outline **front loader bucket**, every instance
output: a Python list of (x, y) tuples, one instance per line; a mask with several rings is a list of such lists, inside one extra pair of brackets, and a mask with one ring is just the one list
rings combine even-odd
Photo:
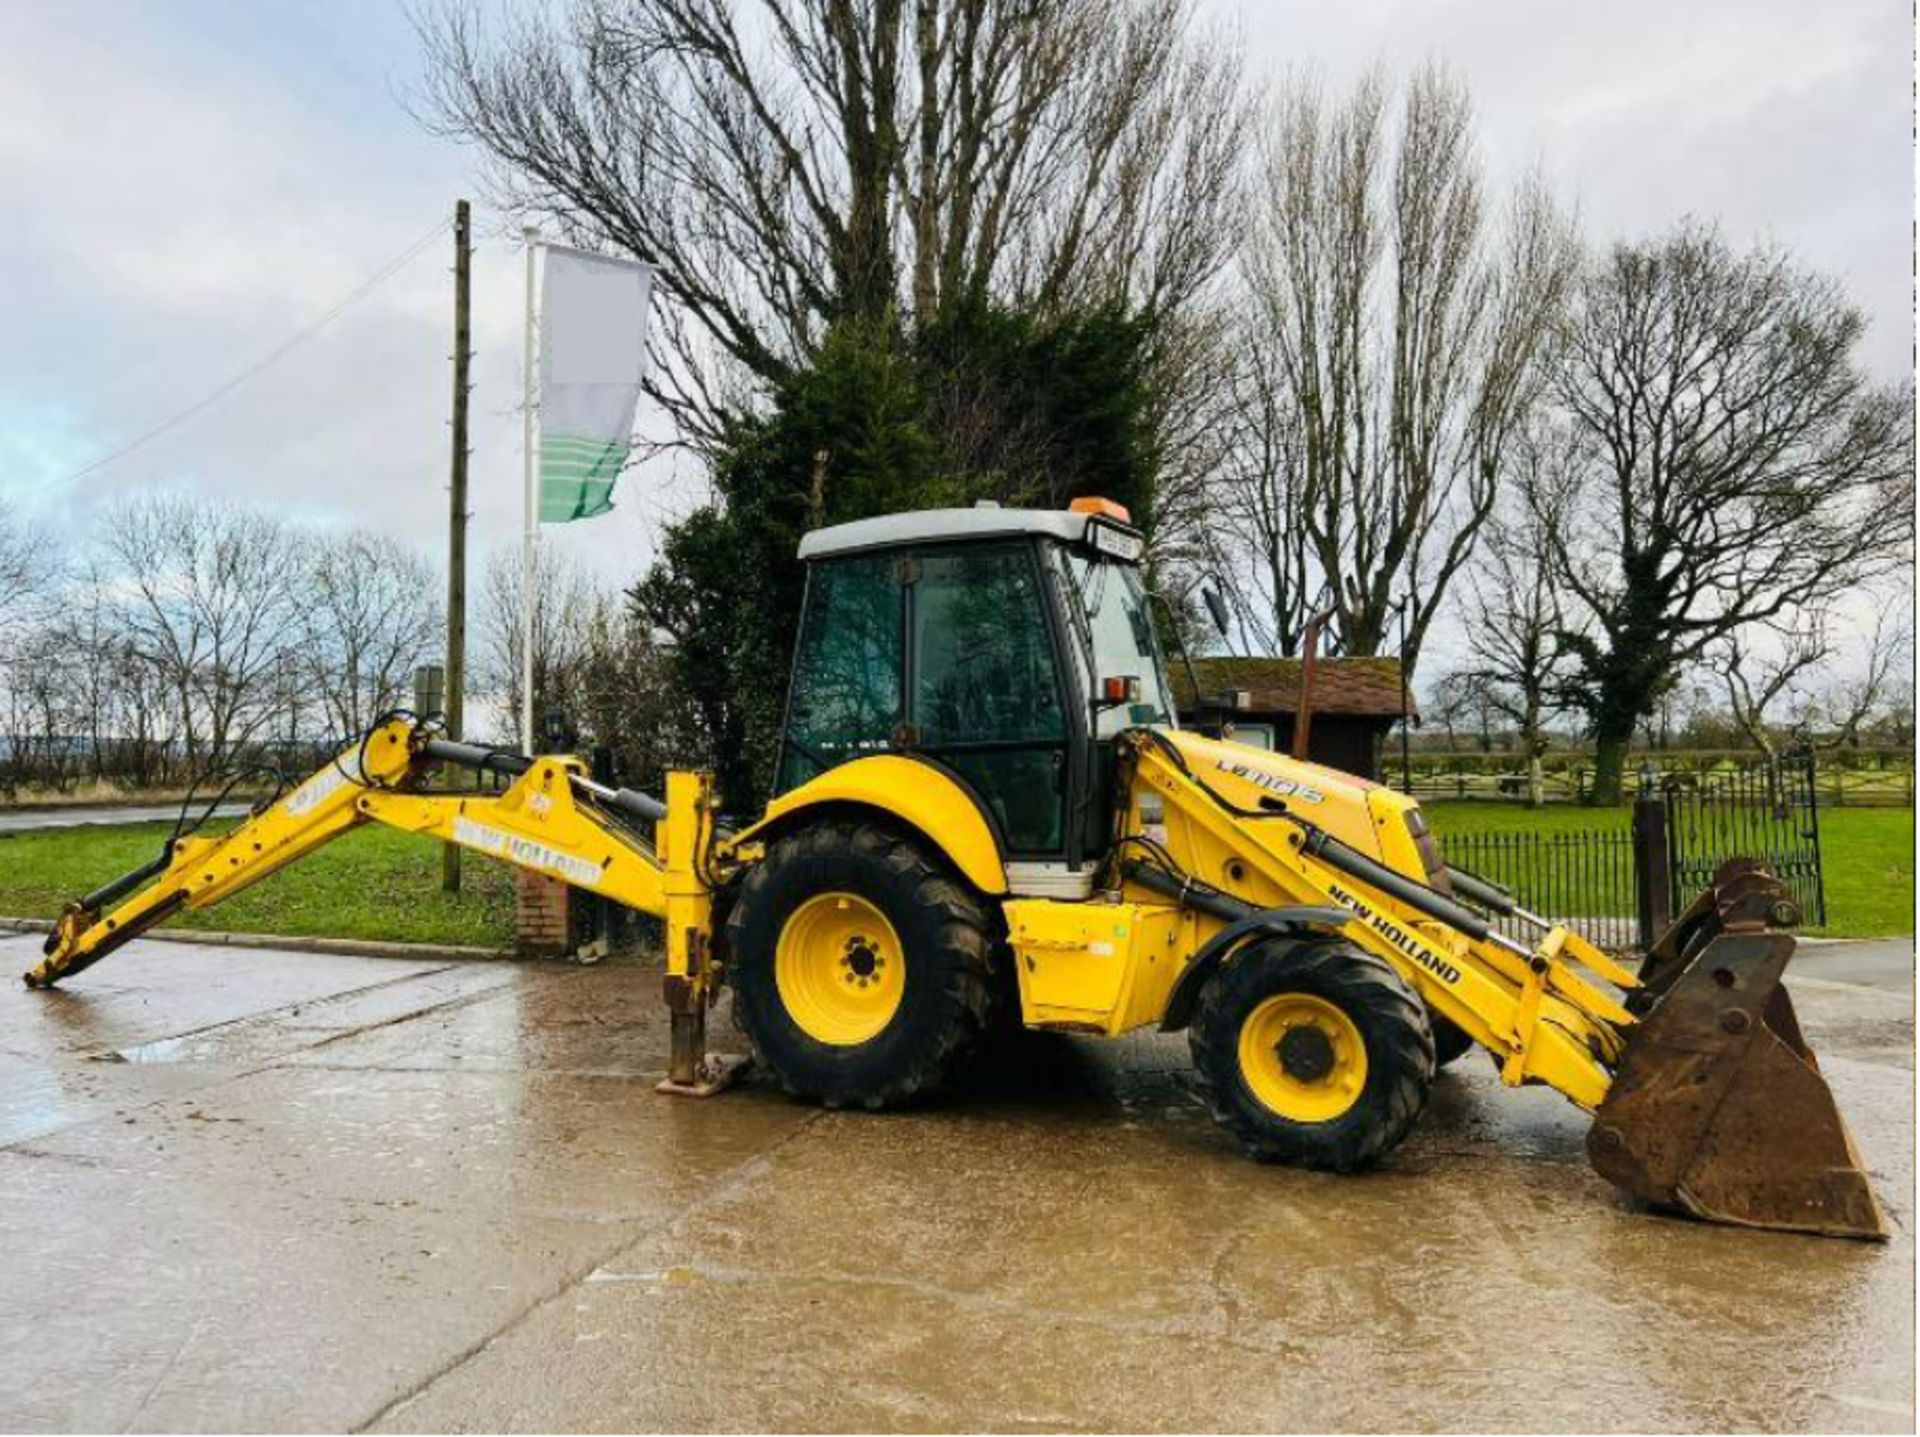
[(1679, 1208), (1705, 1220), (1862, 1239), (1886, 1239), (1885, 1222), (1827, 1084), (1803, 1038), (1781, 975), (1796, 946), (1785, 927), (1799, 917), (1775, 875), (1751, 860), (1736, 860), (1722, 867), (1710, 887), (1650, 950), (1635, 999), (1640, 1015), (1588, 1138), (1589, 1157), (1602, 1176), (1649, 1204)]

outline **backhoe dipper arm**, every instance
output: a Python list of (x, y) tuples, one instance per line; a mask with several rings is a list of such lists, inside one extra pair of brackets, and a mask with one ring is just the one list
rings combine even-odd
[[(577, 758), (529, 757), (436, 738), (408, 716), (394, 716), (228, 835), (177, 838), (159, 858), (67, 906), (46, 943), (46, 958), (24, 977), (30, 986), (45, 987), (87, 967), (125, 941), (185, 908), (209, 908), (368, 820), (437, 838), (549, 875), (667, 921), (667, 997), (676, 1014), (703, 1012), (710, 990), (706, 959), (711, 897), (702, 857), (714, 835), (711, 795), (705, 775), (676, 773), (670, 777), (667, 801), (594, 784)], [(515, 781), (499, 795), (422, 792), (430, 768), (448, 763), (513, 775)]]
[(157, 858), (67, 905), (44, 943), (45, 959), (23, 977), (30, 987), (43, 988), (87, 968), (125, 942), (184, 909), (210, 907), (302, 857), (366, 820), (356, 801), (373, 785), (408, 779), (416, 764), (411, 720), (395, 718), (344, 751), (296, 787), (225, 835), (190, 835), (174, 839)]

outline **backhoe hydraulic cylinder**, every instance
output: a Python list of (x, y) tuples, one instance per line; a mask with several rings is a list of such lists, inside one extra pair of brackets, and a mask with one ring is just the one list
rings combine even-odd
[(534, 760), (520, 753), (445, 739), (431, 739), (424, 744), (421, 750), (428, 759), (483, 771), (491, 771), (513, 776), (524, 774), (532, 767)]
[(88, 913), (98, 913), (168, 869), (172, 856), (171, 846), (167, 846), (160, 855), (148, 863), (126, 873), (89, 893), (79, 900), (79, 906)]

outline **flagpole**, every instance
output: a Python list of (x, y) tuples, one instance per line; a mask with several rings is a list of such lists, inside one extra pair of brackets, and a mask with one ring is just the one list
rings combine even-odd
[(523, 409), (524, 513), (522, 595), (522, 699), (521, 726), (522, 752), (531, 755), (537, 753), (534, 729), (534, 615), (537, 598), (535, 577), (537, 518), (537, 461), (535, 439), (535, 415), (538, 391), (535, 367), (535, 262), (539, 236), (534, 228), (523, 229), (526, 251), (526, 316), (524, 342), (524, 369), (525, 391)]

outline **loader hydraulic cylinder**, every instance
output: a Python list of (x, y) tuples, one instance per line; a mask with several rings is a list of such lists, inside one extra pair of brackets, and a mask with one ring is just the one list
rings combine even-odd
[(1512, 915), (1520, 911), (1511, 893), (1468, 872), (1449, 865), (1446, 870), (1447, 879), (1453, 889), (1470, 900), (1502, 916)]
[(1434, 890), (1389, 868), (1321, 830), (1309, 830), (1302, 845), (1305, 852), (1331, 867), (1394, 897), (1426, 916), (1446, 924), (1476, 941), (1487, 941), (1491, 933), (1490, 926), (1484, 918)]

